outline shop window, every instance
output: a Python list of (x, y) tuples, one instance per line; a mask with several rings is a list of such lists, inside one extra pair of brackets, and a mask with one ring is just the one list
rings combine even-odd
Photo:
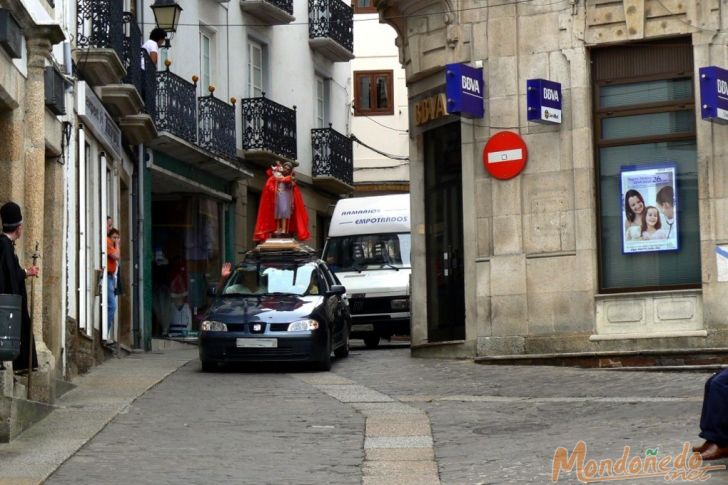
[(354, 116), (392, 115), (394, 111), (393, 98), (393, 70), (385, 71), (356, 71), (354, 74)]
[(352, 5), (355, 14), (377, 13), (377, 9), (374, 5), (374, 0), (353, 0)]
[(598, 182), (598, 225), (600, 292), (642, 291), (700, 287), (701, 280), (698, 199), (697, 151), (694, 105), (692, 47), (688, 38), (592, 50), (595, 114), (595, 134)]

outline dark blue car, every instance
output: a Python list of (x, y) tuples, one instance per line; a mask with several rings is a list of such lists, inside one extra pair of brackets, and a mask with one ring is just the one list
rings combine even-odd
[(220, 364), (238, 362), (271, 361), (310, 362), (321, 370), (329, 370), (331, 366), (331, 354), (342, 358), (348, 356), (351, 320), (345, 296), (345, 289), (312, 250), (302, 246), (292, 250), (254, 250), (247, 253), (242, 263), (236, 266), (214, 302), (200, 328), (199, 353), (203, 371), (214, 371)]

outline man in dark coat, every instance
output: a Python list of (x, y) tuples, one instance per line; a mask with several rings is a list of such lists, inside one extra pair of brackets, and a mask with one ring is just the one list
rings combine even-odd
[(38, 268), (34, 266), (24, 269), (20, 266), (18, 258), (15, 252), (15, 242), (22, 236), (23, 222), (20, 207), (13, 202), (9, 202), (0, 207), (0, 218), (2, 222), (2, 233), (0, 237), (0, 294), (15, 294), (20, 295), (22, 299), (21, 308), (22, 316), (20, 353), (13, 363), (14, 371), (28, 369), (29, 352), (32, 352), (33, 359), (32, 366), (37, 368), (37, 356), (35, 346), (31, 347), (31, 322), (28, 310), (28, 301), (25, 282), (26, 277), (38, 277)]
[(706, 440), (702, 445), (692, 450), (700, 453), (703, 460), (711, 460), (728, 458), (728, 368), (720, 372), (715, 374), (706, 382), (700, 424), (701, 431), (700, 436)]

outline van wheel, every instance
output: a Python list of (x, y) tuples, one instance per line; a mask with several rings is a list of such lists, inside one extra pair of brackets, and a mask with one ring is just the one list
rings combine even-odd
[(338, 348), (334, 350), (335, 357), (340, 358), (346, 358), (349, 354), (350, 349), (349, 334), (348, 324), (346, 327), (344, 343)]
[(376, 348), (379, 346), (380, 338), (378, 335), (369, 335), (363, 338), (364, 342), (367, 348), (372, 349)]

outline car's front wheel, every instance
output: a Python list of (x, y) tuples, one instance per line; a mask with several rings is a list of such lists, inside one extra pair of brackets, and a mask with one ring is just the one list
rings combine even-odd
[(341, 346), (334, 350), (334, 355), (338, 358), (345, 358), (349, 355), (350, 347), (350, 340), (349, 335), (350, 331), (348, 325), (346, 325), (344, 342)]
[(321, 371), (330, 371), (332, 365), (331, 352), (331, 340), (330, 336), (327, 336), (327, 344), (325, 349), (317, 365), (317, 369)]

